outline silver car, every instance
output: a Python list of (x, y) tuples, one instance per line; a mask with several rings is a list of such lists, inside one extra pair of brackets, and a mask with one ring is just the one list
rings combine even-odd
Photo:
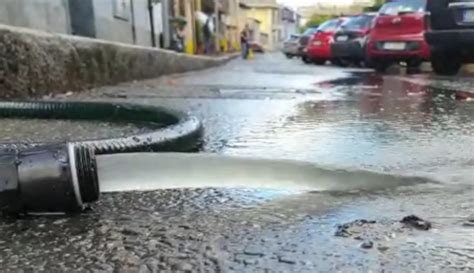
[(286, 58), (290, 58), (296, 57), (300, 55), (299, 50), (299, 43), (300, 35), (299, 35), (293, 34), (295, 35), (291, 35), (289, 39), (284, 42), (282, 52), (288, 57)]

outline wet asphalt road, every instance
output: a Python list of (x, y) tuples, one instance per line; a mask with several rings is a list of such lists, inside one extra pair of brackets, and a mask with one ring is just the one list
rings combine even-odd
[[(269, 54), (250, 61), (236, 60), (220, 68), (103, 88), (66, 98), (71, 99), (128, 101), (147, 104), (162, 105), (189, 112), (201, 118), (205, 124), (204, 151), (226, 155), (253, 157), (303, 160), (344, 170), (361, 169), (397, 175), (415, 175), (428, 177), (435, 182), (376, 192), (299, 193), (242, 189), (161, 190), (153, 192), (105, 194), (92, 212), (72, 218), (30, 218), (17, 221), (0, 220), (0, 269), (7, 271), (49, 271), (236, 272), (468, 272), (474, 271), (474, 114), (474, 102), (471, 94), (474, 81), (469, 76), (453, 78), (436, 77), (429, 74), (408, 75), (396, 70), (383, 77), (364, 70), (303, 65), (299, 60), (288, 60), (278, 54)], [(433, 223), (430, 231), (422, 231), (400, 224), (399, 219), (413, 213)], [(128, 125), (115, 126), (102, 124), (96, 128), (110, 127), (114, 130), (95, 130), (97, 138), (111, 133), (126, 134), (141, 130)], [(4, 121), (16, 139), (28, 140), (32, 131), (39, 133), (33, 125), (14, 129), (16, 122)], [(358, 219), (373, 220), (377, 223), (353, 224), (346, 238), (334, 236), (337, 226)], [(54, 127), (61, 127), (66, 134), (76, 127), (74, 137), (91, 130), (93, 124), (69, 125), (55, 123)], [(5, 133), (1, 140), (12, 140), (11, 135)], [(59, 139), (46, 132), (43, 138)]]

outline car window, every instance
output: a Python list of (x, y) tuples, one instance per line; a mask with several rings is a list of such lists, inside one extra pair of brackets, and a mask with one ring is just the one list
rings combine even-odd
[(379, 12), (380, 14), (385, 15), (397, 15), (401, 13), (409, 13), (424, 12), (425, 10), (426, 4), (426, 0), (397, 0), (383, 5)]
[(374, 16), (367, 15), (364, 15), (360, 16), (354, 17), (350, 19), (340, 26), (345, 29), (356, 30), (364, 29), (369, 28), (371, 24), (374, 17)]
[(327, 21), (321, 25), (318, 29), (320, 31), (332, 31), (336, 30), (339, 24), (339, 20), (329, 20), (331, 21)]
[(303, 34), (304, 36), (308, 36), (314, 34), (316, 32), (317, 28), (308, 28)]

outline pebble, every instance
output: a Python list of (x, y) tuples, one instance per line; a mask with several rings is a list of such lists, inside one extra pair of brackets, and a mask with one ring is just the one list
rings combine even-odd
[(469, 219), (465, 222), (463, 224), (464, 227), (474, 227), (474, 218), (470, 219)]
[(289, 255), (281, 255), (283, 256), (278, 256), (278, 261), (281, 263), (292, 264), (296, 264), (296, 258)]
[(260, 256), (260, 257), (264, 256), (264, 254), (262, 250), (259, 247), (255, 246), (248, 246), (244, 249), (243, 253), (246, 255), (251, 256)]
[(361, 248), (366, 249), (372, 249), (374, 245), (375, 244), (371, 241), (364, 241), (360, 246)]
[(431, 229), (432, 226), (430, 222), (426, 221), (415, 215), (410, 215), (405, 217), (399, 222), (412, 227), (416, 229), (421, 230), (427, 231), (427, 230)]
[(380, 245), (382, 246), (378, 246), (377, 249), (382, 252), (384, 252), (388, 250), (390, 248), (387, 246)]

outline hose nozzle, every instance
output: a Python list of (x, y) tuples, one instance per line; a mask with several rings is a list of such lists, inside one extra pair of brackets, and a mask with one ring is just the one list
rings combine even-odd
[(84, 204), (97, 201), (99, 197), (99, 187), (95, 155), (90, 149), (70, 144), (48, 145), (20, 151), (14, 150), (6, 150), (0, 151), (0, 212), (9, 215), (15, 215), (33, 213), (73, 213), (82, 211)]

